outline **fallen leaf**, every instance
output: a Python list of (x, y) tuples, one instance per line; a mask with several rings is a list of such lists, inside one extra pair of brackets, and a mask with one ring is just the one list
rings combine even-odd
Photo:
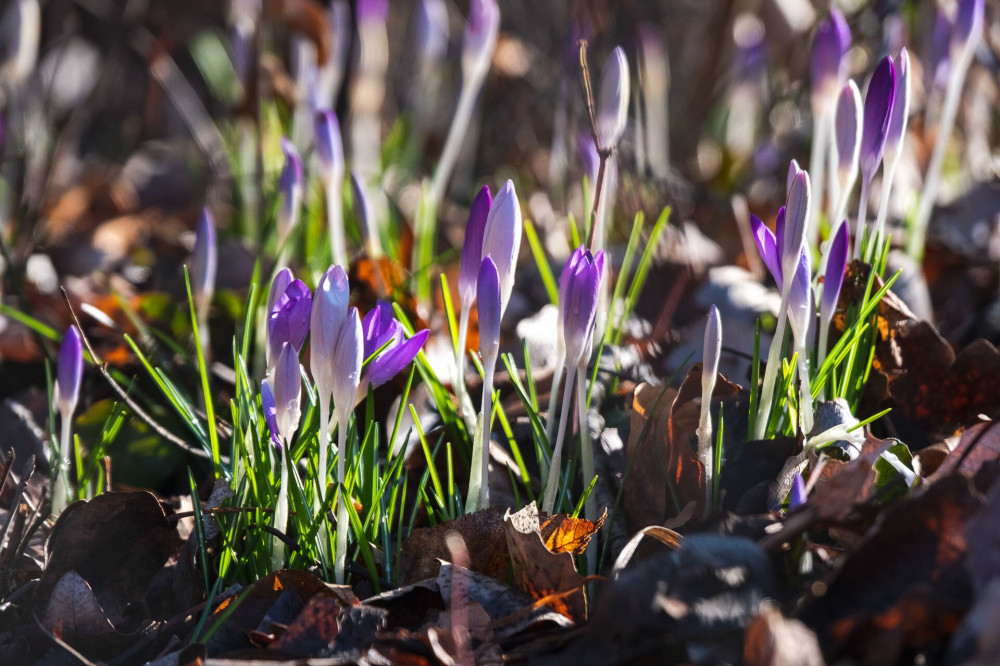
[(540, 526), (540, 533), (547, 548), (554, 553), (570, 552), (575, 555), (583, 554), (592, 538), (600, 529), (607, 516), (607, 508), (596, 522), (583, 519), (573, 518), (565, 514), (559, 514), (545, 519)]
[(774, 605), (768, 604), (763, 607), (747, 628), (743, 650), (743, 663), (747, 666), (783, 666), (787, 664), (795, 664), (799, 666), (824, 666), (825, 664), (816, 635), (800, 621), (785, 617)]
[[(505, 530), (516, 584), (536, 599), (550, 597), (545, 605), (579, 623), (586, 619), (587, 611), (583, 587), (583, 578), (577, 571), (573, 555), (567, 552), (554, 553), (547, 548), (540, 532), (539, 516), (537, 506), (533, 502), (513, 515), (508, 509), (504, 517)], [(571, 593), (566, 596), (549, 597), (558, 593)]]
[(437, 576), (442, 561), (450, 561), (451, 557), (445, 542), (445, 536), (450, 531), (457, 531), (468, 546), (471, 559), (469, 568), (497, 579), (506, 579), (510, 559), (508, 554), (502, 513), (500, 509), (495, 508), (464, 515), (433, 527), (416, 529), (409, 538), (404, 541), (401, 549), (399, 573), (401, 585)]
[(42, 625), (55, 636), (76, 648), (91, 655), (96, 648), (102, 654), (113, 654), (125, 644), (124, 637), (116, 631), (87, 582), (76, 571), (69, 571), (61, 577), (52, 590), (42, 617)]

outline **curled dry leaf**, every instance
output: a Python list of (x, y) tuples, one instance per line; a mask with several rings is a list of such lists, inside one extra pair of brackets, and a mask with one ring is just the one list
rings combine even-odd
[(573, 518), (565, 514), (558, 514), (545, 519), (540, 526), (540, 533), (547, 548), (554, 553), (569, 552), (577, 556), (584, 553), (593, 536), (599, 531), (607, 517), (607, 508), (596, 522), (583, 519)]
[(495, 508), (464, 515), (430, 528), (418, 528), (402, 545), (399, 574), (401, 583), (405, 584), (437, 576), (442, 561), (452, 560), (445, 542), (445, 535), (452, 530), (458, 532), (467, 545), (471, 559), (469, 568), (500, 580), (506, 579), (509, 562), (502, 511)]
[(536, 599), (553, 596), (545, 603), (551, 608), (577, 622), (585, 620), (587, 612), (583, 586), (584, 579), (577, 571), (573, 555), (569, 552), (554, 553), (546, 545), (541, 533), (537, 506), (533, 502), (513, 515), (508, 510), (504, 517), (505, 530), (516, 584)]
[[(630, 526), (636, 531), (648, 525), (661, 524), (678, 514), (688, 502), (696, 501), (699, 514), (704, 500), (704, 472), (696, 456), (696, 432), (698, 425), (701, 388), (701, 364), (694, 364), (678, 390), (642, 384), (637, 387), (633, 400), (629, 439), (626, 451), (629, 461), (629, 469), (625, 479), (624, 504)], [(713, 400), (738, 394), (740, 387), (720, 374), (716, 378)]]

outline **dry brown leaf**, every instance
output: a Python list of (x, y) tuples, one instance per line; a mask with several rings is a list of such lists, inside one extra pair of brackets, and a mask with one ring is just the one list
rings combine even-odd
[(552, 598), (545, 603), (551, 608), (575, 621), (579, 622), (586, 619), (587, 609), (583, 586), (583, 578), (577, 571), (573, 555), (567, 552), (554, 553), (547, 548), (541, 534), (537, 505), (533, 502), (513, 515), (508, 510), (504, 517), (505, 530), (516, 583), (536, 599), (559, 593), (577, 590), (571, 594)]
[(789, 664), (800, 666), (823, 666), (825, 662), (817, 639), (814, 633), (800, 621), (784, 617), (780, 610), (771, 605), (765, 605), (746, 630), (743, 653), (743, 663), (749, 666), (783, 666)]
[(592, 538), (600, 529), (607, 517), (607, 508), (596, 522), (583, 519), (573, 518), (565, 514), (557, 514), (546, 519), (540, 526), (540, 532), (546, 546), (553, 553), (569, 552), (575, 555), (583, 554)]
[(402, 545), (399, 574), (401, 585), (437, 576), (442, 561), (450, 561), (451, 557), (445, 542), (445, 536), (450, 531), (457, 531), (467, 545), (471, 559), (469, 568), (500, 580), (506, 579), (509, 561), (502, 511), (495, 508), (465, 515), (430, 528), (418, 528)]

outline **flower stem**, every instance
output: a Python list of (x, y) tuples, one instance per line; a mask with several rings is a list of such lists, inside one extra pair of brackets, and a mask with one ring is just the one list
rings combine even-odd
[(472, 302), (461, 302), (458, 337), (456, 349), (456, 372), (454, 382), (454, 386), (460, 409), (467, 428), (470, 432), (474, 432), (476, 425), (476, 413), (467, 389), (465, 378), (467, 334)]
[(854, 242), (854, 260), (860, 260), (861, 256), (864, 234), (866, 227), (866, 219), (870, 185), (872, 176), (863, 174), (860, 195)]
[(345, 567), (347, 544), (347, 538), (349, 521), (346, 503), (348, 499), (345, 486), (347, 448), (348, 444), (347, 434), (350, 417), (350, 411), (345, 415), (339, 415), (338, 422), (338, 446), (337, 479), (338, 488), (335, 556), (334, 570), (336, 584), (345, 584)]
[(341, 198), (342, 179), (331, 178), (324, 185), (326, 200), (331, 247), (331, 255), (334, 263), (346, 269), (348, 265)]
[[(286, 450), (290, 442), (285, 440), (280, 451), (279, 461), (280, 467), (280, 482), (277, 500), (275, 506), (273, 528), (283, 534), (287, 531), (288, 508), (287, 488), (288, 484), (288, 468), (286, 458)], [(274, 536), (272, 551), (272, 571), (277, 571), (284, 566), (285, 545), (282, 539)]]
[(572, 390), (576, 372), (576, 367), (571, 365), (567, 367), (565, 384), (557, 438), (553, 452), (543, 497), (542, 509), (550, 514), (554, 511), (558, 481), (561, 475), (561, 457), (565, 431), (565, 426), (572, 398)]
[[(596, 475), (593, 446), (587, 421), (587, 388), (585, 380), (588, 354), (581, 359), (577, 372), (577, 407), (581, 446), (581, 466), (583, 478), (583, 488), (587, 489)], [(596, 542), (591, 541), (586, 551), (587, 569), (589, 573), (596, 573), (597, 561), (597, 553)], [(584, 515), (586, 519), (593, 522), (597, 520), (597, 506), (592, 491), (585, 500)]]
[(760, 395), (760, 400), (755, 421), (755, 428), (751, 440), (759, 440), (764, 439), (774, 398), (774, 390), (779, 370), (781, 349), (784, 344), (790, 286), (793, 280), (787, 278), (784, 282), (777, 326), (769, 350), (762, 389)]

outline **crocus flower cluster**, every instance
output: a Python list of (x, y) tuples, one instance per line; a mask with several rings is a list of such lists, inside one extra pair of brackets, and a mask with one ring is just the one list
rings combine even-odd
[(459, 281), (460, 305), (460, 327), (457, 357), (456, 391), (463, 402), (463, 410), (468, 411), (464, 403), (470, 404), (464, 386), (464, 365), (465, 343), (471, 306), (476, 301), (479, 321), (480, 352), (483, 360), (484, 380), (479, 424), (474, 424), (475, 431), (467, 510), (471, 512), (489, 507), (488, 474), (490, 426), (492, 418), (493, 377), (499, 352), (500, 324), (512, 292), (521, 239), (522, 223), (519, 203), (512, 181), (508, 180), (492, 200), (488, 188), (484, 187), (475, 198), (470, 213), (463, 250)]
[[(558, 482), (561, 475), (561, 461), (566, 422), (573, 395), (572, 391), (575, 380), (579, 374), (578, 398), (581, 423), (581, 436), (586, 437), (584, 379), (592, 348), (599, 296), (604, 276), (604, 252), (598, 251), (595, 255), (581, 245), (572, 254), (560, 277), (559, 306), (559, 335), (562, 340), (560, 350), (565, 356), (560, 359), (565, 379), (559, 425), (543, 498), (543, 510), (551, 513), (555, 507)], [(585, 441), (582, 449), (581, 466), (586, 484), (593, 478), (593, 455), (589, 441)], [(558, 389), (558, 378), (554, 376), (552, 390), (554, 394)], [(550, 421), (554, 412), (550, 406)]]
[[(283, 532), (287, 523), (287, 450), (299, 426), (302, 376), (299, 358), (307, 335), (312, 334), (309, 364), (320, 407), (318, 487), (326, 489), (328, 475), (329, 435), (335, 420), (338, 431), (337, 484), (342, 487), (348, 450), (347, 432), (353, 410), (369, 391), (388, 381), (412, 362), (428, 337), (428, 330), (423, 330), (406, 339), (402, 325), (394, 318), (391, 305), (381, 302), (361, 319), (357, 307), (349, 307), (349, 284), (344, 268), (333, 264), (320, 279), (315, 295), (287, 269), (280, 270), (273, 279), (268, 300), (267, 338), (268, 376), (261, 384), (262, 409), (272, 440), (281, 450), (282, 479), (275, 511), (275, 528)], [(342, 582), (347, 529), (338, 529), (335, 575)], [(338, 505), (338, 527), (347, 525), (346, 509), (342, 495)], [(276, 539), (274, 558), (276, 568), (283, 562), (283, 545)], [(331, 419), (331, 401), (335, 418)], [(370, 362), (362, 369), (366, 358)]]

